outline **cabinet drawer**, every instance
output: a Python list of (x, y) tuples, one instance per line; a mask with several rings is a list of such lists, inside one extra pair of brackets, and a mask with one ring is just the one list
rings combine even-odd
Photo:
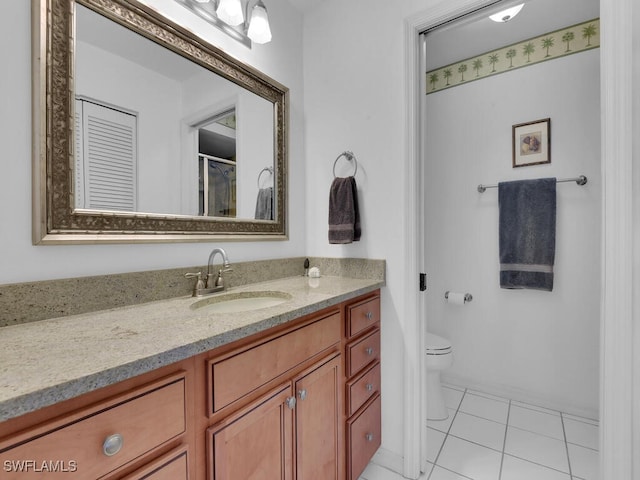
[(350, 377), (357, 373), (363, 368), (374, 361), (379, 360), (380, 356), (380, 330), (377, 329), (359, 340), (347, 346), (347, 376)]
[(348, 307), (347, 320), (347, 336), (351, 337), (380, 321), (380, 297), (374, 297), (362, 303), (354, 305)]
[(220, 361), (213, 360), (209, 362), (212, 377), (213, 411), (216, 412), (256, 389), (290, 370), (306, 360), (340, 342), (341, 336), (340, 315), (337, 313), (292, 332)]
[(376, 364), (360, 376), (347, 384), (347, 416), (351, 416), (370, 398), (380, 391), (380, 364), (378, 361)]
[[(185, 379), (183, 377), (168, 383), (157, 383), (127, 395), (120, 404), (116, 398), (103, 408), (99, 405), (87, 410), (87, 416), (81, 415), (77, 421), (56, 429), (1, 453), (0, 460), (4, 468), (4, 479), (42, 478), (43, 467), (50, 471), (65, 472), (75, 472), (79, 478), (99, 478), (178, 436), (186, 431), (185, 394)], [(105, 453), (107, 439), (111, 439), (111, 457)], [(120, 435), (121, 441), (116, 440), (115, 435)]]
[(188, 469), (188, 450), (186, 446), (182, 446), (175, 450), (168, 453), (149, 463), (143, 468), (122, 480), (189, 480)]
[(348, 423), (348, 468), (349, 480), (357, 480), (381, 444), (381, 398), (378, 394), (371, 404), (357, 417)]

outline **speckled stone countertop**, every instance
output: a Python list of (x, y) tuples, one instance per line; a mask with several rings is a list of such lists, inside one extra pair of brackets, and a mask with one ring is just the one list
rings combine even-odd
[(360, 279), (331, 276), (312, 278), (297, 276), (230, 288), (220, 295), (238, 292), (261, 291), (285, 292), (291, 295), (290, 299), (276, 306), (238, 313), (208, 313), (206, 308), (194, 309), (190, 306), (203, 298), (180, 297), (143, 304), (4, 327), (0, 329), (0, 422), (176, 362), (344, 301), (372, 291), (384, 285), (384, 279)]

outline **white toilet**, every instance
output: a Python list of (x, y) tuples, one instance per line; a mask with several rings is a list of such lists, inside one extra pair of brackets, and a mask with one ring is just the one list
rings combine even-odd
[(443, 337), (427, 332), (426, 337), (426, 351), (427, 383), (426, 387), (427, 403), (427, 418), (430, 420), (443, 420), (448, 418), (448, 412), (444, 402), (444, 398), (440, 380), (440, 372), (445, 369), (451, 366), (453, 362), (453, 356), (451, 342)]

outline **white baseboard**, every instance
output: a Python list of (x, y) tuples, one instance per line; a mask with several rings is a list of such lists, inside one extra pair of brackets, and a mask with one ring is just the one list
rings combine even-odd
[(443, 373), (441, 376), (442, 382), (506, 398), (577, 416), (595, 420), (599, 420), (599, 413), (598, 409), (586, 408), (581, 407), (549, 397), (542, 396), (536, 393), (500, 384), (494, 384), (480, 383), (475, 381), (471, 378)]

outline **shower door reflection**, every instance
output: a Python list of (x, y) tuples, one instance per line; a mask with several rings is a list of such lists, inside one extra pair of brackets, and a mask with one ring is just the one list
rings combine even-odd
[(206, 155), (199, 154), (199, 215), (217, 217), (236, 217), (236, 166), (235, 162)]

